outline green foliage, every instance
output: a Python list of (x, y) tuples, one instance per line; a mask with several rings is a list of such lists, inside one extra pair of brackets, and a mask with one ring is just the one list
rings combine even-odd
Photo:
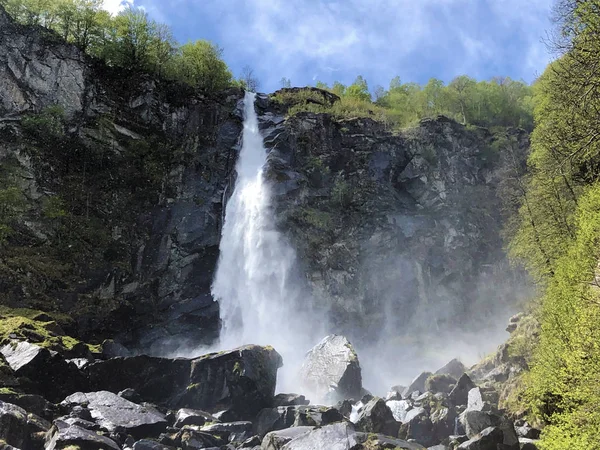
[(60, 139), (65, 136), (65, 115), (64, 110), (59, 104), (45, 109), (39, 114), (30, 115), (23, 118), (21, 124), (25, 132), (38, 139), (48, 142)]
[(231, 74), (221, 57), (222, 50), (207, 41), (200, 41), (179, 46), (168, 26), (150, 19), (143, 9), (132, 7), (127, 8), (114, 17), (102, 8), (103, 0), (0, 0), (0, 4), (19, 22), (28, 25), (38, 25), (51, 29), (67, 41), (73, 43), (91, 55), (103, 59), (110, 65), (131, 69), (151, 72), (190, 84), (195, 87), (213, 91), (226, 88), (234, 84)]
[(221, 58), (222, 50), (211, 43), (203, 40), (195, 41), (181, 46), (172, 60), (169, 71), (174, 78), (185, 82), (191, 85), (212, 91), (226, 88), (232, 84), (232, 75), (226, 65)]

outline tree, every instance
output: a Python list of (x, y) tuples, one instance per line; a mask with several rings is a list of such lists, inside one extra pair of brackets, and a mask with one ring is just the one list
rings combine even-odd
[(222, 49), (209, 42), (204, 40), (200, 40), (182, 45), (173, 58), (170, 65), (170, 73), (177, 79), (193, 86), (211, 91), (224, 89), (230, 86), (232, 82), (232, 75), (224, 61), (221, 59)]
[(371, 96), (369, 92), (367, 81), (363, 77), (359, 75), (352, 84), (345, 89), (344, 95), (356, 99), (366, 101), (371, 101)]
[(283, 77), (282, 78), (280, 81), (280, 84), (282, 88), (291, 88), (291, 82), (289, 78)]
[(255, 75), (253, 69), (247, 65), (243, 67), (242, 72), (240, 78), (241, 83), (244, 88), (255, 93), (258, 89), (260, 84), (259, 81)]

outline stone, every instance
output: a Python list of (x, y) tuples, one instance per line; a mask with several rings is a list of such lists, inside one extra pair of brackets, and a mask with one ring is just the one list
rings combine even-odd
[(459, 450), (498, 450), (503, 442), (503, 432), (498, 428), (490, 427), (483, 430), (478, 434), (469, 440), (457, 446)]
[(425, 446), (437, 444), (436, 440), (433, 433), (433, 424), (427, 412), (424, 408), (415, 408), (407, 413), (405, 420), (401, 426), (398, 433), (398, 438), (409, 440), (414, 440)]
[(210, 414), (203, 411), (190, 409), (186, 408), (183, 408), (178, 410), (176, 414), (174, 426), (177, 428), (182, 428), (186, 425), (195, 425), (202, 426), (209, 422), (217, 423), (221, 421)]
[(175, 450), (175, 447), (164, 445), (158, 442), (146, 439), (142, 439), (142, 440), (135, 442), (131, 450)]
[(425, 385), (425, 390), (435, 393), (449, 393), (457, 383), (456, 379), (450, 375), (446, 374), (436, 374), (427, 378)]
[(293, 406), (265, 409), (260, 412), (255, 422), (254, 430), (261, 437), (265, 435), (269, 432), (291, 427), (308, 426), (321, 426), (344, 420), (343, 415), (336, 409), (331, 407), (311, 405), (305, 406)]
[(439, 443), (443, 442), (447, 438), (455, 432), (455, 424), (458, 416), (454, 408), (440, 407), (430, 413), (430, 418), (432, 425), (432, 438), (434, 442)]
[(408, 411), (413, 408), (411, 404), (408, 400), (389, 400), (385, 403), (391, 411), (395, 420), (403, 424)]
[(105, 391), (86, 393), (76, 393), (66, 398), (61, 404), (66, 407), (86, 405), (95, 421), (103, 428), (111, 432), (123, 430), (137, 438), (157, 436), (167, 427), (167, 421), (164, 415), (156, 411), (133, 403), (115, 394)]
[(69, 363), (58, 354), (40, 346), (23, 341), (12, 341), (0, 348), (0, 350), (19, 381), (21, 388), (26, 389), (29, 394), (40, 395), (53, 402), (57, 402), (61, 400), (67, 395), (85, 387), (86, 381), (83, 375), (76, 365)]
[(180, 358), (173, 359), (152, 357), (143, 355), (125, 358), (121, 357), (94, 363), (86, 367), (91, 389), (118, 392), (129, 388), (133, 389), (145, 400), (165, 407), (198, 409), (212, 413), (226, 409), (233, 420), (251, 419), (263, 408), (271, 406), (274, 394), (277, 372), (282, 363), (281, 357), (273, 348), (250, 345), (227, 351), (205, 355), (192, 360)]
[(432, 374), (431, 372), (423, 372), (413, 380), (409, 386), (403, 391), (403, 396), (406, 397), (417, 391), (421, 393), (425, 392), (425, 384), (427, 380)]
[(142, 397), (138, 394), (137, 393), (134, 389), (129, 388), (119, 392), (118, 395), (123, 398), (134, 403), (142, 403), (143, 401)]
[(203, 449), (215, 447), (220, 447), (226, 445), (226, 441), (220, 437), (188, 427), (186, 427), (179, 432), (175, 440), (178, 444), (178, 448), (180, 446), (186, 449), (192, 450), (193, 449)]
[(27, 412), (23, 409), (17, 406), (8, 403), (0, 402), (0, 439), (4, 441), (8, 444), (18, 448), (27, 448), (29, 444), (29, 424)]
[(221, 437), (231, 443), (239, 445), (254, 435), (252, 422), (244, 421), (237, 421), (239, 422), (223, 423), (219, 423), (203, 426), (200, 431)]
[(493, 420), (490, 414), (486, 412), (474, 410), (467, 410), (460, 415), (460, 421), (463, 426), (468, 437), (472, 438), (483, 430), (493, 426)]
[(261, 450), (282, 450), (285, 444), (286, 444), (294, 439), (304, 435), (315, 429), (312, 427), (294, 427), (270, 432), (264, 436), (261, 445)]
[(536, 440), (540, 438), (541, 430), (531, 427), (526, 421), (524, 424), (515, 428), (516, 433), (520, 437), (529, 439)]
[(293, 439), (282, 447), (282, 450), (309, 450), (319, 448), (331, 450), (349, 450), (361, 443), (356, 433), (352, 424), (347, 422), (341, 422), (315, 429), (307, 433)]
[(329, 335), (307, 353), (303, 364), (300, 370), (299, 378), (302, 382), (305, 389), (317, 398), (322, 400), (327, 397), (333, 403), (344, 399), (359, 398), (362, 392), (362, 379), (361, 370), (357, 355), (353, 347), (345, 337), (336, 335)]
[(463, 374), (459, 379), (456, 384), (456, 385), (449, 394), (449, 400), (451, 404), (455, 406), (466, 405), (468, 402), (468, 394), (470, 390), (476, 387), (476, 386), (469, 376), (467, 374)]
[(356, 430), (364, 432), (382, 434), (397, 437), (400, 424), (395, 419), (391, 411), (388, 407), (383, 399), (375, 397), (365, 405), (359, 413), (356, 422)]
[(304, 395), (292, 394), (283, 394), (283, 393), (275, 396), (273, 403), (273, 407), (284, 406), (303, 405), (307, 405), (311, 402), (306, 399)]
[(112, 450), (120, 450), (119, 445), (113, 440), (89, 430), (74, 425), (70, 425), (60, 420), (57, 420), (48, 434), (46, 442), (45, 450), (57, 450), (67, 448), (70, 446), (83, 449)]
[(445, 374), (450, 376), (458, 380), (468, 369), (457, 359), (453, 359), (448, 363), (437, 371), (436, 370), (435, 375), (441, 375)]

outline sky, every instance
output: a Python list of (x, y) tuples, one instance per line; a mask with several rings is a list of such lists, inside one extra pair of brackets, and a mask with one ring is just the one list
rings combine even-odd
[(480, 80), (502, 75), (531, 83), (542, 72), (551, 59), (544, 40), (552, 25), (550, 19), (553, 0), (123, 0), (105, 0), (105, 8), (114, 13), (128, 4), (144, 8), (152, 19), (170, 25), (177, 40), (182, 43), (199, 39), (208, 39), (223, 48), (223, 57), (235, 76), (239, 76), (244, 66), (250, 66), (259, 80), (261, 91), (271, 92), (281, 87), (281, 77), (289, 78), (294, 86), (314, 85), (316, 81), (352, 83), (358, 74), (365, 77), (372, 91), (378, 84), (387, 88), (392, 77), (399, 76), (403, 82), (425, 83), (431, 78), (438, 78), (447, 83), (457, 76), (465, 74)]

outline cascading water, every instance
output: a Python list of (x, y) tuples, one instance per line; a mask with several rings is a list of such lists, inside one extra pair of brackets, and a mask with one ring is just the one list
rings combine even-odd
[(312, 345), (308, 338), (307, 323), (303, 318), (307, 309), (299, 303), (302, 299), (308, 305), (307, 299), (302, 297), (298, 281), (295, 277), (296, 257), (295, 252), (280, 232), (276, 229), (271, 201), (271, 195), (264, 171), (267, 155), (259, 129), (255, 105), (255, 94), (247, 92), (244, 101), (244, 117), (243, 144), (236, 167), (237, 177), (233, 194), (227, 203), (220, 247), (220, 257), (212, 290), (213, 296), (219, 301), (223, 324), (219, 348), (230, 348), (247, 344), (272, 345), (283, 356), (284, 368), (280, 372), (278, 387), (289, 389), (294, 387), (294, 376), (305, 352)]

